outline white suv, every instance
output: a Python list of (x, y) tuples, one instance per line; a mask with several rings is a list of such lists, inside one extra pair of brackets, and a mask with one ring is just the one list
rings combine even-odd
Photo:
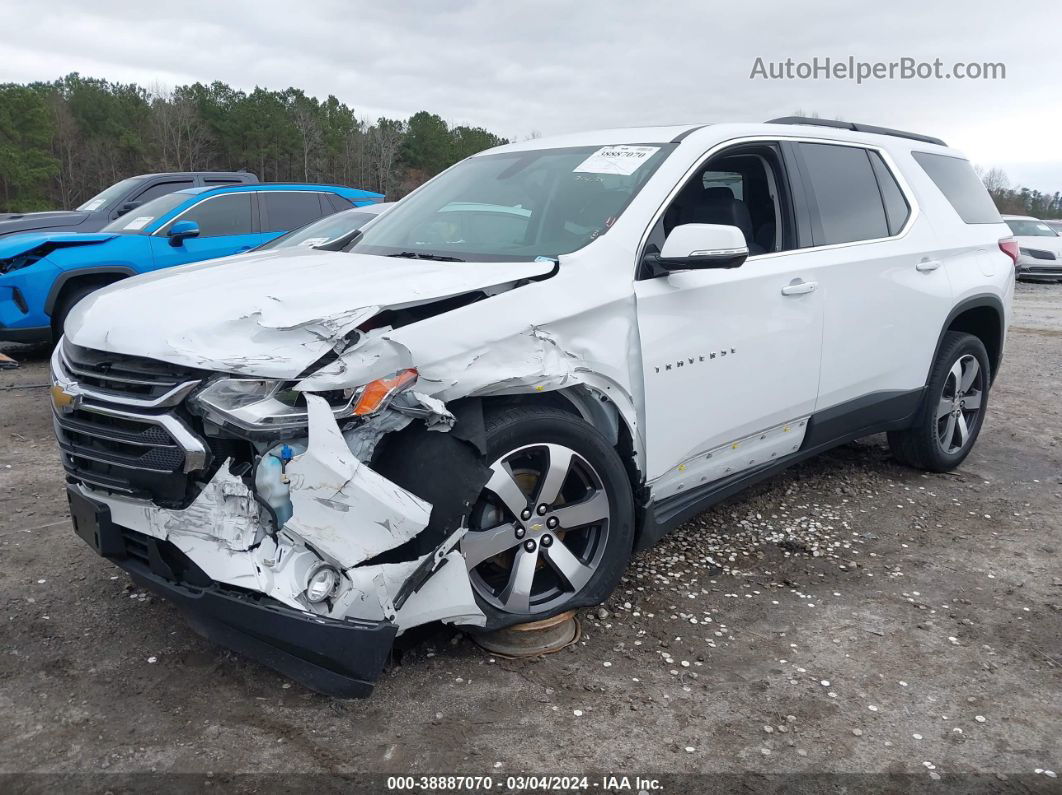
[(967, 160), (935, 138), (847, 123), (785, 118), (774, 122), (611, 130), (509, 144), (459, 162), (338, 245), (256, 252), (129, 279), (80, 303), (53, 358), (55, 420), (76, 531), (102, 554), (183, 608), (200, 631), (324, 692), (352, 696), (369, 692), (397, 633), (431, 620), (493, 629), (601, 602), (613, 590), (632, 554), (707, 506), (794, 462), (867, 434), (886, 431), (897, 459), (936, 472), (962, 463), (979, 433), (1004, 346), (1018, 248)]

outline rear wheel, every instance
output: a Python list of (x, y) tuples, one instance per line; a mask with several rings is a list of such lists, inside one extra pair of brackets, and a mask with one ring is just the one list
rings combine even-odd
[(461, 543), (474, 593), (488, 620), (487, 629), (544, 618), (572, 608), (600, 603), (614, 589), (628, 562), (632, 548), (634, 527), (633, 499), (627, 475), (617, 453), (597, 431), (577, 417), (559, 410), (513, 407), (486, 416), (486, 437), (490, 476), (468, 518), (469, 531)]
[(923, 405), (911, 429), (887, 434), (890, 447), (897, 459), (911, 466), (938, 472), (948, 471), (960, 465), (973, 447), (983, 422), (990, 385), (990, 366), (987, 353), (981, 340), (972, 335), (958, 332), (947, 332), (930, 376)]

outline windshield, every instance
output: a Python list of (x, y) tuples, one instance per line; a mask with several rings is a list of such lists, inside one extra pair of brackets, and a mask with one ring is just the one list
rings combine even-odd
[(378, 214), (357, 209), (351, 209), (323, 218), (262, 245), (258, 250), (291, 248), (301, 246), (308, 247), (319, 246), (336, 240), (358, 229), (377, 216)]
[(130, 178), (119, 182), (107, 188), (77, 208), (80, 211), (93, 211), (111, 204), (124, 196), (134, 187), (140, 182), (140, 178)]
[(1005, 221), (1016, 236), (1038, 236), (1053, 237), (1058, 236), (1057, 232), (1052, 229), (1046, 224), (1039, 220), (1021, 219), (1011, 219)]
[(190, 194), (182, 192), (176, 192), (161, 196), (145, 203), (102, 228), (102, 232), (134, 233), (143, 234), (144, 229), (153, 222), (190, 198)]
[(533, 150), (472, 157), (462, 161), (401, 202), (365, 230), (349, 250), (371, 254), (465, 261), (521, 261), (544, 257), (553, 258), (579, 249), (606, 232), (674, 147), (673, 143), (618, 146), (594, 146)]

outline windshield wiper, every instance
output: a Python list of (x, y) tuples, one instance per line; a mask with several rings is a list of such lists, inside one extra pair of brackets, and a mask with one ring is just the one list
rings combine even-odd
[(386, 256), (392, 257), (418, 259), (445, 262), (465, 262), (466, 260), (460, 258), (423, 252), (407, 252), (394, 253)]

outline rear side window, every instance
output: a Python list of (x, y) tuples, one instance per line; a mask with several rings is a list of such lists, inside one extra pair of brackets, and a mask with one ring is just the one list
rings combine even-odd
[(969, 161), (961, 158), (923, 152), (911, 152), (914, 158), (941, 191), (964, 222), (968, 224), (995, 224), (1002, 223), (1002, 219), (987, 190), (974, 171)]
[(353, 203), (344, 198), (334, 194), (324, 194), (325, 201), (330, 201), (331, 205), (338, 211), (347, 210), (354, 206)]
[(819, 229), (815, 229), (816, 245), (826, 245), (884, 238), (890, 234), (882, 198), (867, 150), (858, 147), (800, 143), (799, 147), (802, 154), (814, 200), (819, 212)]
[(193, 187), (193, 180), (182, 180), (157, 183), (149, 187), (138, 195), (133, 200), (141, 204), (156, 198), (179, 190)]
[(910, 214), (910, 206), (892, 172), (888, 167), (879, 153), (875, 152), (869, 152), (871, 163), (880, 188), (882, 201), (884, 205), (890, 235), (898, 234), (906, 222)]
[(323, 216), (318, 192), (295, 192), (279, 191), (277, 192), (261, 192), (260, 197), (266, 212), (263, 231), (273, 232), (294, 230)]
[(251, 202), (251, 194), (247, 192), (240, 192), (209, 198), (192, 208), (175, 220), (194, 221), (199, 225), (201, 238), (249, 234), (253, 232)]

